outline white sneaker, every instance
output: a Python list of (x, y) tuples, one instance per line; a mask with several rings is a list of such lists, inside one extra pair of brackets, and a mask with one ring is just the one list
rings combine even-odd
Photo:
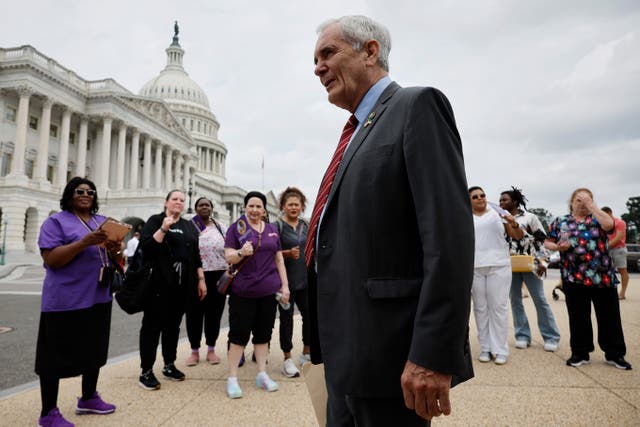
[(300, 366), (304, 365), (305, 363), (309, 363), (311, 362), (310, 355), (308, 354), (301, 354), (298, 359), (298, 362)]
[(516, 348), (521, 349), (526, 349), (530, 344), (528, 341), (524, 340), (516, 340), (515, 345)]
[(507, 356), (503, 355), (496, 355), (494, 362), (495, 364), (499, 365), (503, 365), (507, 363)]
[(550, 352), (556, 352), (558, 349), (558, 344), (553, 342), (546, 342), (544, 345), (544, 350)]
[(491, 354), (488, 352), (481, 352), (478, 358), (479, 361), (482, 362), (489, 362), (491, 359)]
[(281, 371), (283, 375), (289, 378), (299, 377), (300, 373), (295, 364), (291, 358), (289, 358), (284, 361)]

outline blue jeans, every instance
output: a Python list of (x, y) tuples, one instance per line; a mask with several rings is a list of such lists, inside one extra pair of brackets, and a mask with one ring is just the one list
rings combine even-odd
[(528, 320), (526, 315), (522, 301), (522, 293), (521, 286), (524, 281), (535, 306), (537, 314), (538, 326), (545, 343), (558, 343), (560, 339), (560, 335), (552, 312), (544, 294), (543, 281), (532, 272), (519, 273), (513, 272), (512, 277), (510, 293), (510, 297), (514, 324), (515, 339), (531, 342), (531, 333)]

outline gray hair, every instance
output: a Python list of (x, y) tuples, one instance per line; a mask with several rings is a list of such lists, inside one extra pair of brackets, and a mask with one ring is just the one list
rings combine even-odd
[(389, 62), (388, 58), (391, 47), (391, 39), (390, 34), (387, 28), (381, 24), (366, 16), (360, 15), (350, 15), (335, 19), (331, 19), (324, 22), (317, 29), (318, 34), (322, 33), (327, 27), (336, 23), (340, 24), (343, 38), (347, 42), (357, 51), (361, 51), (368, 40), (376, 40), (380, 45), (378, 63), (385, 71), (389, 72)]

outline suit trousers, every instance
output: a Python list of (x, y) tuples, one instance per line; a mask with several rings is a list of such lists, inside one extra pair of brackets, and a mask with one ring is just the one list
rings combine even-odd
[(430, 426), (430, 421), (421, 418), (414, 411), (407, 408), (402, 398), (376, 398), (372, 399), (341, 395), (330, 389), (328, 384), (327, 416), (326, 427), (384, 427), (389, 426), (418, 427)]
[(489, 352), (495, 355), (509, 356), (508, 339), (508, 317), (509, 295), (511, 284), (511, 265), (501, 266), (483, 267), (475, 268), (472, 289), (472, 296), (474, 312), (478, 333), (478, 339), (481, 352)]
[(563, 289), (569, 317), (570, 335), (570, 344), (573, 355), (586, 356), (594, 350), (592, 325), (591, 320), (591, 306), (593, 302), (598, 328), (598, 342), (605, 355), (606, 359), (612, 359), (626, 355), (626, 349), (621, 321), (617, 289), (613, 287), (605, 288), (597, 288), (563, 282)]

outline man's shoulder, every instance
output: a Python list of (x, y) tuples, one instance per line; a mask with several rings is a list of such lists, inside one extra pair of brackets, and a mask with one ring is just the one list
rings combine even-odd
[(445, 97), (444, 93), (438, 89), (434, 87), (428, 86), (411, 86), (409, 87), (400, 87), (397, 92), (397, 94), (407, 97), (414, 97), (418, 96), (425, 97), (431, 97), (436, 98)]

